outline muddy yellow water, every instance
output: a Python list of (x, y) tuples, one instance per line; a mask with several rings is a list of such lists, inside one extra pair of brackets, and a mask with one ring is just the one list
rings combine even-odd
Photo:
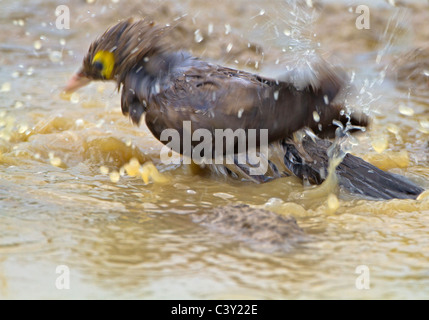
[[(298, 179), (285, 178), (261, 185), (198, 173), (186, 166), (165, 166), (159, 159), (160, 146), (144, 125), (137, 127), (120, 113), (120, 98), (113, 84), (94, 83), (80, 91), (69, 102), (60, 98), (61, 88), (80, 64), (90, 42), (108, 26), (127, 16), (148, 17), (158, 22), (178, 25), (172, 43), (212, 61), (269, 75), (281, 69), (296, 53), (297, 47), (307, 45), (347, 69), (354, 80), (356, 94), (353, 105), (369, 113), (374, 120), (371, 127), (359, 139), (352, 152), (383, 168), (404, 175), (425, 188), (429, 188), (429, 97), (428, 92), (429, 61), (427, 20), (429, 8), (425, 1), (402, 1), (409, 8), (394, 7), (384, 1), (371, 1), (370, 30), (356, 28), (356, 4), (350, 1), (304, 1), (317, 11), (296, 9), (285, 1), (79, 1), (17, 1), (1, 0), (0, 8), (0, 298), (258, 298), (279, 299), (314, 298), (429, 298), (429, 196), (418, 200), (371, 201), (354, 197), (341, 190), (335, 196), (303, 197), (304, 188)], [(193, 223), (190, 214), (237, 202), (267, 208), (279, 214), (293, 215), (310, 239), (287, 252), (264, 253)], [(133, 157), (141, 164), (152, 162), (163, 178), (140, 177), (133, 168), (122, 169)], [(70, 29), (57, 29), (55, 9), (60, 4), (69, 6)], [(420, 48), (424, 51), (418, 55), (411, 53)]]

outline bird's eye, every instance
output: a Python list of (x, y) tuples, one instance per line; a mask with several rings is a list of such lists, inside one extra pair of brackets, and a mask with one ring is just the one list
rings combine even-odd
[(108, 80), (112, 79), (114, 75), (113, 70), (115, 66), (115, 58), (113, 53), (109, 51), (107, 51), (99, 50), (95, 55), (92, 61), (93, 68), (99, 72), (103, 79)]
[(101, 73), (104, 68), (104, 67), (103, 63), (99, 61), (95, 61), (93, 64), (94, 69), (100, 72)]

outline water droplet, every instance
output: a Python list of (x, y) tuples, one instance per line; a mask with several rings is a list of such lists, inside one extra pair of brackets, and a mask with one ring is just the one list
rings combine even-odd
[(381, 153), (388, 148), (388, 141), (386, 137), (382, 136), (379, 137), (377, 137), (371, 141), (371, 144), (373, 148), (377, 153)]
[(200, 30), (198, 28), (194, 33), (194, 41), (197, 43), (199, 43), (203, 41), (204, 39), (202, 35)]
[(25, 105), (20, 101), (16, 101), (14, 107), (14, 108), (18, 109), (23, 107)]
[(18, 131), (21, 135), (22, 134), (26, 131), (28, 130), (28, 126), (25, 124), (21, 124), (20, 126), (19, 124)]
[(50, 52), (49, 53), (49, 58), (52, 62), (56, 63), (61, 61), (62, 59), (62, 52), (58, 51), (52, 51)]
[(196, 194), (198, 193), (194, 190), (190, 189), (186, 191), (188, 194)]
[(244, 109), (242, 108), (240, 109), (239, 110), (237, 116), (239, 118), (241, 118), (244, 111)]
[(52, 157), (50, 160), (51, 165), (58, 167), (61, 165), (61, 159), (58, 157)]
[(289, 36), (291, 35), (291, 33), (290, 29), (286, 29), (283, 31), (284, 35)]
[(79, 94), (76, 92), (75, 92), (71, 94), (70, 99), (71, 103), (75, 104), (79, 103)]
[(109, 170), (108, 167), (104, 166), (100, 166), (100, 167), (99, 169), (101, 174), (105, 175), (109, 174)]
[(230, 24), (225, 24), (225, 34), (227, 35), (231, 32), (231, 28)]
[(78, 127), (83, 126), (84, 122), (83, 119), (78, 119), (75, 121), (75, 125)]
[(214, 25), (211, 23), (209, 23), (208, 28), (208, 35), (211, 35), (213, 33), (214, 29)]
[(275, 101), (277, 101), (279, 97), (279, 92), (277, 89), (275, 92), (274, 90), (273, 96)]
[(134, 158), (130, 159), (130, 160), (128, 164), (124, 165), (124, 168), (126, 172), (130, 177), (134, 177), (138, 175), (140, 171), (140, 167), (141, 167), (139, 162), (138, 159)]
[(42, 47), (42, 42), (40, 40), (36, 40), (33, 45), (35, 50), (40, 50)]
[(418, 196), (416, 200), (420, 201), (423, 200), (428, 200), (429, 198), (429, 190), (427, 190), (425, 191)]
[(355, 79), (355, 75), (356, 75), (355, 71), (352, 71), (350, 81), (350, 83), (353, 83)]
[(232, 50), (233, 44), (231, 43), (229, 43), (226, 49), (227, 54), (228, 53)]
[(213, 193), (213, 196), (221, 198), (226, 200), (227, 199), (235, 198), (234, 197), (234, 196), (230, 194), (221, 192), (217, 192), (219, 193)]
[(111, 182), (116, 183), (120, 180), (120, 176), (119, 172), (115, 171), (114, 171), (110, 173), (109, 177), (111, 181)]
[(429, 129), (429, 120), (421, 120), (420, 123), (420, 125), (424, 128)]
[(424, 133), (429, 134), (429, 120), (420, 120), (420, 125), (421, 127), (419, 131), (423, 132)]
[(6, 83), (3, 83), (0, 89), (0, 92), (9, 92), (11, 89), (11, 84), (8, 82), (4, 82)]
[(62, 39), (59, 40), (59, 42), (61, 46), (65, 46), (66, 44), (66, 40), (62, 38)]
[(328, 212), (331, 214), (335, 213), (338, 209), (340, 207), (340, 203), (336, 195), (331, 193), (331, 195), (330, 193), (327, 200)]
[(329, 103), (329, 99), (327, 95), (324, 95), (324, 101), (327, 106)]
[(265, 204), (265, 206), (272, 207), (280, 206), (280, 205), (284, 204), (284, 201), (282, 199), (278, 198), (270, 198)]
[(382, 54), (380, 52), (378, 55), (377, 53), (376, 62), (378, 64), (380, 64), (382, 58)]
[(101, 119), (97, 122), (96, 127), (96, 128), (100, 128), (104, 125), (105, 121), (104, 119)]
[(398, 135), (399, 133), (399, 127), (397, 125), (393, 124), (392, 125), (391, 123), (387, 125), (387, 130), (395, 135)]
[(27, 70), (26, 74), (29, 76), (33, 75), (34, 71), (34, 68), (33, 67), (29, 67)]
[(313, 113), (313, 118), (315, 122), (319, 122), (320, 120), (320, 116), (315, 110)]
[(401, 104), (398, 109), (401, 114), (407, 116), (413, 116), (414, 114), (414, 110), (410, 107), (406, 106), (402, 104)]

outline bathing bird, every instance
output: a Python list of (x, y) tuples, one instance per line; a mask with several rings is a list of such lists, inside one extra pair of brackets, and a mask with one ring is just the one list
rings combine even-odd
[[(151, 21), (127, 19), (109, 28), (91, 44), (80, 69), (68, 82), (65, 91), (71, 92), (95, 80), (116, 82), (121, 92), (121, 106), (123, 114), (129, 116), (134, 124), (140, 124), (143, 114), (147, 127), (160, 142), (163, 130), (172, 129), (178, 132), (181, 140), (175, 151), (183, 153), (185, 136), (203, 129), (215, 136), (217, 129), (243, 130), (246, 134), (251, 130), (266, 130), (268, 144), (280, 142), (284, 149), (284, 162), (289, 174), (319, 185), (325, 179), (329, 161), (328, 150), (331, 143), (327, 138), (332, 138), (338, 126), (363, 127), (368, 125), (368, 117), (358, 113), (346, 114), (340, 96), (347, 89), (345, 72), (334, 68), (321, 59), (311, 64), (311, 68), (302, 74), (293, 70), (275, 79), (210, 63), (181, 50), (174, 50), (168, 44), (166, 37), (171, 28), (157, 25)], [(383, 171), (348, 153), (336, 170), (339, 184), (351, 192), (376, 199), (415, 198), (424, 190), (404, 178)], [(312, 130), (316, 136), (297, 142), (293, 138), (294, 133), (305, 128)], [(238, 152), (239, 139), (234, 139), (233, 153)], [(187, 132), (183, 125), (188, 120), (191, 124), (191, 132)], [(191, 141), (192, 148), (196, 147), (199, 141)], [(247, 137), (245, 149), (250, 144)]]

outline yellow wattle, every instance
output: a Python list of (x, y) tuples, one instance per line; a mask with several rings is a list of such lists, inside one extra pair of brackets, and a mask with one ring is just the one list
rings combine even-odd
[(111, 79), (113, 75), (112, 75), (115, 63), (115, 59), (113, 53), (109, 51), (98, 51), (95, 55), (92, 62), (93, 64), (96, 62), (101, 62), (103, 66), (103, 70), (101, 71), (101, 75), (106, 79)]

